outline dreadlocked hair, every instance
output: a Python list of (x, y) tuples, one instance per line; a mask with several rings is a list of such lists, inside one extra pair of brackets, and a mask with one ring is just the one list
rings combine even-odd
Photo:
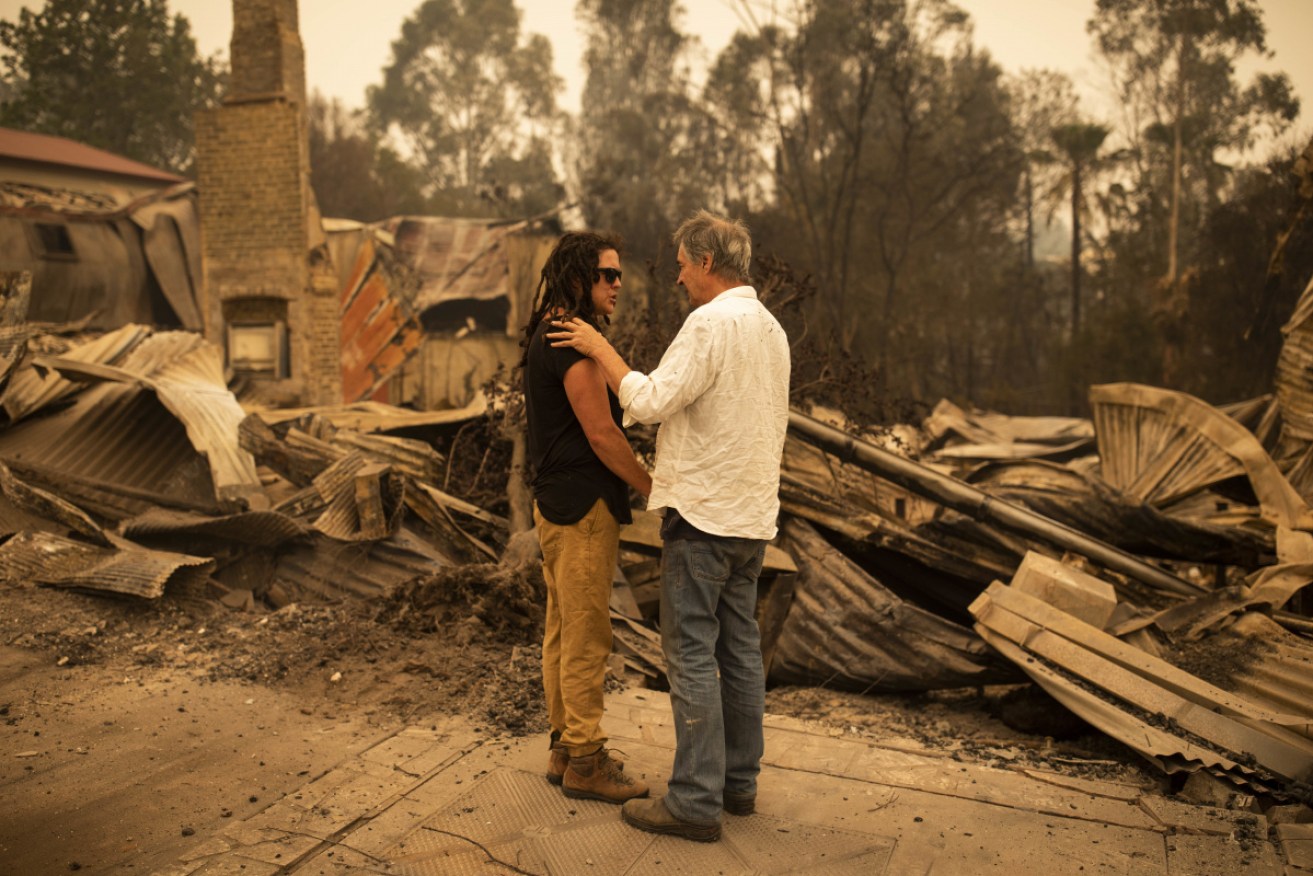
[[(522, 351), (519, 368), (525, 367), (530, 343), (538, 327), (547, 314), (558, 310), (564, 313), (564, 320), (578, 316), (597, 327), (598, 321), (590, 291), (597, 279), (599, 255), (606, 250), (622, 251), (623, 243), (619, 235), (585, 232), (568, 232), (558, 241), (543, 266), (521, 343)], [(609, 325), (609, 317), (602, 318)]]

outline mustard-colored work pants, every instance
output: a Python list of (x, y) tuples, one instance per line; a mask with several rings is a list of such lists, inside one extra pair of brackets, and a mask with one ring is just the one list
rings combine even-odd
[(607, 740), (601, 731), (604, 679), (612, 642), (609, 607), (614, 567), (617, 561), (619, 525), (603, 500), (599, 500), (577, 523), (562, 526), (545, 519), (535, 506), (534, 515), (543, 556), (543, 569), (547, 587), (546, 617), (542, 656), (543, 679), (550, 725), (572, 757), (593, 753)]

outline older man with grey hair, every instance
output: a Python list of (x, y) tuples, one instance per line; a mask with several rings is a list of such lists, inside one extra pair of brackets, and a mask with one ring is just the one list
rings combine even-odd
[(572, 347), (597, 362), (624, 409), (625, 422), (660, 423), (649, 510), (664, 509), (660, 621), (678, 743), (666, 797), (625, 802), (623, 820), (640, 829), (702, 841), (720, 838), (722, 812), (746, 816), (754, 811), (763, 745), (764, 676), (755, 611), (757, 583), (767, 542), (776, 536), (780, 463), (787, 426), (790, 355), (786, 334), (749, 285), (751, 242), (747, 229), (740, 223), (700, 210), (675, 231), (680, 284), (686, 289), (693, 310), (652, 373), (634, 372), (595, 329), (578, 319), (554, 323), (561, 331), (547, 335), (555, 345)]

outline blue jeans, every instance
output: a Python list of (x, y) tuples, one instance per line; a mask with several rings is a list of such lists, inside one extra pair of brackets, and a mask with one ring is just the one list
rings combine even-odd
[(667, 661), (677, 746), (665, 804), (678, 819), (700, 823), (717, 822), (720, 817), (724, 792), (755, 795), (763, 748), (764, 679), (758, 626), (755, 619), (757, 582), (766, 546), (763, 540), (714, 537), (709, 540), (678, 539), (664, 542), (660, 618), (663, 650)]

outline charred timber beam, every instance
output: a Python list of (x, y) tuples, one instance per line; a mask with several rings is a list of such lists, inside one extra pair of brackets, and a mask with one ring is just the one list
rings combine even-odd
[(1189, 582), (1158, 569), (1121, 550), (1026, 508), (992, 496), (970, 485), (899, 456), (800, 413), (791, 410), (788, 425), (797, 435), (847, 462), (851, 462), (899, 486), (972, 518), (997, 525), (1012, 532), (1033, 537), (1054, 547), (1072, 551), (1152, 587), (1186, 596), (1196, 596), (1206, 591)]

